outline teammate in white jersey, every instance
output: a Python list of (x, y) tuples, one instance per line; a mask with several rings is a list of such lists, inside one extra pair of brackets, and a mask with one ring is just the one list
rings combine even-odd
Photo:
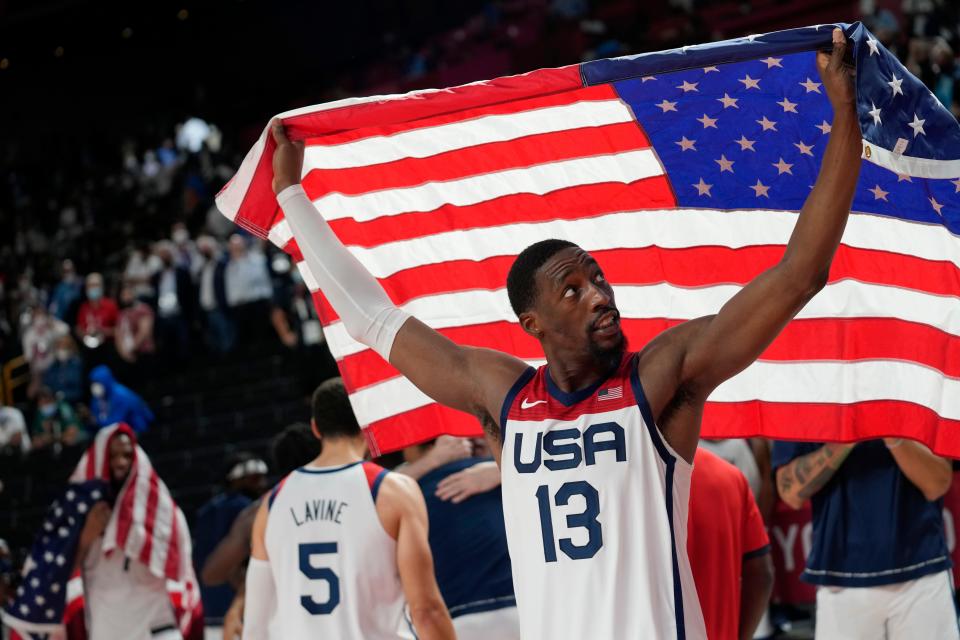
[(685, 552), (684, 530), (690, 473), (705, 401), (714, 388), (749, 365), (824, 285), (847, 219), (858, 176), (862, 148), (851, 75), (842, 62), (847, 44), (840, 29), (834, 30), (832, 54), (818, 54), (817, 65), (835, 115), (818, 179), (801, 211), (782, 260), (735, 294), (716, 315), (694, 319), (664, 332), (636, 353), (627, 353), (613, 291), (594, 258), (570, 242), (551, 240), (536, 243), (518, 255), (507, 279), (508, 296), (523, 329), (541, 342), (548, 365), (537, 372), (510, 354), (456, 344), (394, 306), (377, 281), (340, 242), (300, 187), (303, 147), (290, 141), (278, 120), (274, 125), (273, 188), (312, 275), (353, 339), (372, 347), (436, 402), (474, 414), (481, 420), (501, 468), (506, 523), (523, 638), (592, 638), (703, 638), (705, 634)]
[(425, 503), (415, 480), (388, 472), (374, 463), (363, 460), (367, 448), (340, 378), (324, 382), (313, 395), (313, 430), (323, 442), (322, 452), (313, 462), (288, 474), (262, 503), (253, 526), (251, 559), (247, 573), (243, 640), (312, 640), (316, 638), (339, 638), (345, 640), (391, 640), (418, 637), (425, 640), (451, 640), (455, 637), (452, 623), (438, 588), (428, 541), (428, 524)]

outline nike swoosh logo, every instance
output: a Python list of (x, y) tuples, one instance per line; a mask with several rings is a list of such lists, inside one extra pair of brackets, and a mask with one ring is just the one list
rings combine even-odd
[(532, 402), (528, 402), (526, 397), (521, 401), (521, 409), (527, 409), (543, 403), (548, 402), (545, 400), (540, 400)]

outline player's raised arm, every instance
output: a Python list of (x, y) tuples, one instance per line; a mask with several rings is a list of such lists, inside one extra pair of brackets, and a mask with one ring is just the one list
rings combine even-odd
[(340, 241), (304, 193), (300, 183), (304, 146), (288, 139), (281, 123), (276, 119), (272, 124), (272, 133), (277, 145), (273, 159), (273, 187), (307, 264), (351, 337), (375, 350), (430, 397), (442, 404), (485, 417), (498, 414), (501, 402), (509, 389), (526, 367), (522, 361), (500, 352), (459, 346), (395, 306), (377, 281), (360, 262)]
[[(832, 54), (817, 53), (817, 66), (834, 112), (832, 129), (815, 186), (805, 202), (783, 257), (779, 263), (754, 279), (722, 307), (718, 314), (686, 323), (662, 335), (661, 345), (676, 355), (671, 372), (656, 371), (672, 379), (668, 387), (660, 387), (651, 399), (656, 416), (669, 407), (666, 418), (672, 418), (679, 397), (699, 406), (714, 388), (752, 363), (808, 301), (825, 286), (832, 259), (841, 239), (857, 183), (862, 147), (856, 111), (852, 74), (842, 62), (847, 46), (842, 31), (834, 29)], [(692, 454), (698, 435), (698, 419), (681, 420), (680, 433), (671, 434), (678, 445)]]

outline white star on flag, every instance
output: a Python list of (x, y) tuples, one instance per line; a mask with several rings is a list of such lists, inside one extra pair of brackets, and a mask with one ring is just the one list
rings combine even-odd
[(772, 163), (772, 165), (778, 169), (778, 175), (785, 173), (792, 175), (792, 168), (793, 164), (786, 163), (781, 156), (778, 163)]
[(763, 185), (761, 181), (758, 178), (756, 185), (749, 187), (754, 190), (756, 197), (769, 197), (768, 194), (770, 187)]
[(805, 145), (802, 141), (798, 143), (794, 143), (794, 146), (798, 148), (799, 152), (804, 155), (813, 156), (812, 150), (813, 146), (811, 145)]
[(744, 84), (745, 89), (747, 90), (751, 88), (760, 89), (759, 84), (759, 79), (753, 79), (747, 74), (744, 79), (739, 79), (740, 82)]
[(657, 78), (654, 76), (645, 76), (641, 78), (641, 82), (644, 83), (648, 81), (654, 80)]
[(708, 66), (703, 69), (703, 70), (705, 74), (711, 72), (719, 72), (719, 70), (717, 66)]
[(691, 185), (698, 190), (698, 195), (712, 197), (710, 190), (713, 185), (705, 183), (702, 177), (701, 177), (698, 184)]
[(711, 118), (705, 114), (701, 118), (696, 119), (703, 124), (704, 129), (709, 128), (717, 128), (716, 123), (718, 119)]
[[(741, 135), (741, 139), (734, 141), (740, 145), (742, 151), (750, 150), (755, 152), (754, 145), (756, 141), (752, 140), (746, 139), (744, 135)], [(960, 191), (960, 188), (957, 189)]]
[(814, 92), (821, 93), (820, 89), (821, 83), (814, 82), (808, 77), (805, 82), (798, 83), (805, 88), (807, 93)]
[(877, 185), (873, 188), (868, 190), (874, 195), (875, 200), (882, 200), (887, 201), (886, 196), (890, 193), (881, 189), (879, 185)]
[(919, 119), (917, 114), (915, 113), (913, 122), (907, 123), (913, 130), (915, 139), (920, 134), (925, 134), (923, 127), (925, 120), (923, 119)]
[(674, 142), (681, 147), (681, 151), (692, 150), (696, 151), (695, 144), (696, 140), (690, 140), (683, 136), (680, 141)]
[(820, 129), (824, 135), (828, 134), (832, 130), (832, 126), (824, 120), (821, 125), (816, 125), (816, 128)]
[(767, 64), (768, 69), (774, 67), (778, 67), (782, 68), (782, 63), (781, 65), (782, 58), (778, 58), (769, 57), (760, 61)]
[(725, 155), (722, 154), (720, 159), (714, 160), (720, 167), (720, 171), (722, 174), (725, 170), (731, 173), (735, 173), (732, 168), (734, 162), (725, 158)]
[(898, 78), (892, 73), (892, 80), (886, 83), (891, 87), (892, 91), (892, 98), (899, 94), (903, 96), (903, 92), (901, 86), (903, 80), (902, 78)]
[(660, 103), (655, 105), (663, 110), (663, 114), (669, 111), (677, 111), (676, 106), (677, 102), (670, 102), (665, 99)]
[(938, 215), (943, 216), (942, 210), (944, 205), (940, 203), (934, 198), (930, 196), (929, 200), (931, 205), (935, 211)]
[(785, 96), (782, 101), (775, 103), (782, 107), (785, 113), (787, 112), (798, 113), (796, 109), (798, 103), (793, 103), (789, 101)]
[(874, 125), (881, 125), (882, 123), (880, 116), (881, 109), (877, 107), (873, 102), (871, 102), (872, 108), (868, 113), (872, 116), (874, 121)]
[(761, 125), (763, 131), (771, 130), (776, 131), (776, 122), (768, 120), (765, 115), (761, 120), (755, 121)]
[(960, 178), (957, 179), (950, 182), (953, 183), (956, 189), (955, 193), (960, 193)]
[(698, 83), (691, 83), (684, 80), (682, 84), (675, 88), (680, 89), (684, 92), (694, 91), (698, 91), (697, 87)]
[(877, 55), (878, 53), (878, 40), (871, 38), (867, 38), (867, 44), (870, 50), (870, 56)]
[(725, 109), (731, 107), (739, 109), (739, 106), (737, 105), (738, 99), (731, 98), (726, 92), (723, 97), (716, 99), (721, 102)]

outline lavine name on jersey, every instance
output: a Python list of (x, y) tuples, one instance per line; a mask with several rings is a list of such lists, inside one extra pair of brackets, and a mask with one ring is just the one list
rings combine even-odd
[(295, 523), (298, 527), (308, 522), (317, 521), (330, 521), (341, 525), (341, 518), (344, 508), (348, 506), (345, 501), (322, 499), (312, 499), (304, 502), (302, 511), (299, 511), (300, 518), (298, 518), (298, 512), (292, 507), (290, 507), (290, 513)]

